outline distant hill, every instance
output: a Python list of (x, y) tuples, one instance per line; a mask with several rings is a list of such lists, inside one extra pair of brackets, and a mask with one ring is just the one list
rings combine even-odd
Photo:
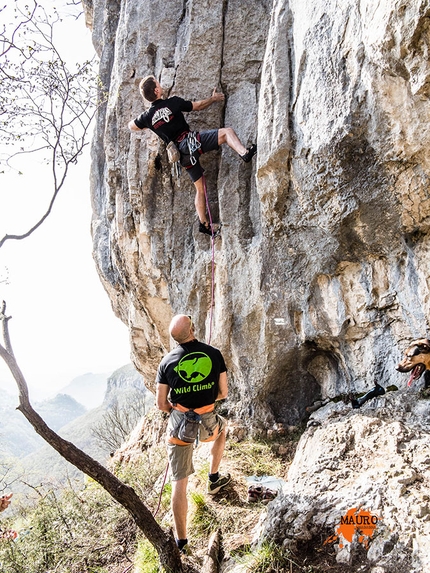
[(105, 396), (107, 387), (108, 374), (99, 374), (87, 373), (73, 379), (67, 386), (61, 388), (60, 392), (63, 394), (67, 394), (72, 397), (81, 404), (88, 410), (95, 408), (101, 405)]
[(11, 395), (3, 390), (1, 395), (0, 408), (0, 462), (6, 458), (20, 458), (30, 453), (42, 445), (43, 441), (36, 433), (21, 413), (16, 410), (19, 403), (17, 396)]
[(85, 413), (86, 409), (83, 405), (79, 403), (70, 395), (61, 393), (56, 395), (54, 398), (44, 401), (36, 405), (35, 408), (45, 421), (53, 430), (57, 431), (62, 427)]
[[(21, 458), (29, 454), (42, 446), (44, 442), (36, 433), (21, 412), (16, 409), (18, 405), (18, 397), (3, 392), (0, 404), (0, 460), (5, 457), (14, 457)], [(34, 403), (33, 407), (53, 430), (57, 431), (63, 426), (85, 413), (85, 408), (70, 396), (59, 393), (55, 398)]]
[[(93, 427), (102, 421), (105, 414), (113, 407), (122, 408), (135, 395), (141, 393), (147, 396), (147, 403), (150, 408), (154, 401), (153, 395), (146, 389), (142, 376), (130, 364), (116, 370), (108, 379), (105, 375), (85, 375), (75, 378), (69, 385), (62, 389), (62, 393), (49, 400), (33, 404), (34, 408), (44, 419), (48, 425), (66, 439), (82, 449), (101, 463), (105, 463), (110, 453), (108, 446), (102, 448), (92, 433)], [(19, 398), (3, 393), (0, 405), (0, 464), (4, 459), (10, 465), (15, 458), (28, 483), (35, 483), (49, 479), (63, 480), (67, 477), (75, 477), (81, 474), (40, 438), (21, 413), (16, 410)], [(79, 395), (87, 405), (100, 389), (93, 393), (98, 384), (93, 382), (96, 376), (104, 379), (104, 394), (101, 405), (86, 411), (84, 405), (76, 400)], [(63, 394), (66, 389), (72, 390), (74, 396)], [(86, 382), (92, 388), (88, 394), (85, 389)]]

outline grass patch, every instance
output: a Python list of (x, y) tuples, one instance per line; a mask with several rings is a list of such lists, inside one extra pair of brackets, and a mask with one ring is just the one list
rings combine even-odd
[(190, 499), (193, 506), (191, 514), (191, 526), (190, 530), (192, 531), (193, 537), (208, 537), (218, 526), (218, 521), (216, 513), (207, 502), (204, 494), (197, 492), (190, 492)]
[(145, 539), (143, 539), (138, 541), (137, 549), (135, 554), (134, 559), (135, 572), (144, 573), (158, 573), (160, 569), (158, 554), (154, 547)]
[(209, 468), (210, 468), (209, 461), (204, 461), (198, 468), (195, 473), (196, 475), (202, 483), (206, 484), (208, 480)]
[(273, 443), (268, 441), (259, 441), (249, 440), (242, 442), (228, 442), (226, 448), (225, 457), (235, 462), (236, 467), (240, 467), (242, 473), (246, 476), (256, 475), (254, 476), (273, 475), (280, 477), (285, 475), (285, 462), (273, 450)]
[(235, 556), (236, 561), (244, 566), (246, 573), (286, 573), (290, 571), (295, 563), (291, 560), (291, 555), (289, 551), (271, 542), (264, 542), (257, 548), (253, 550), (248, 550), (240, 554)]

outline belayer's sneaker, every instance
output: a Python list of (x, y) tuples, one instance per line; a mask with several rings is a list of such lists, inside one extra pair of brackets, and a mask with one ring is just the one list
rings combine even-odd
[(180, 549), (180, 553), (183, 555), (191, 556), (192, 554), (192, 552), (190, 546), (187, 544)]
[(206, 234), (210, 236), (217, 236), (220, 232), (220, 225), (214, 225), (213, 223), (212, 228), (210, 224), (205, 222), (205, 223), (200, 222), (199, 225), (199, 232)]
[(219, 478), (216, 482), (212, 482), (208, 479), (207, 489), (207, 493), (211, 495), (213, 495), (217, 493), (230, 482), (231, 478), (230, 474), (226, 474), (225, 476), (219, 474)]
[(189, 545), (188, 544), (188, 540), (186, 539), (180, 539), (182, 540), (176, 539), (176, 543), (181, 554), (191, 556), (192, 552)]
[(247, 163), (251, 161), (254, 156), (257, 152), (257, 146), (256, 144), (252, 144), (247, 150), (245, 154), (240, 156), (243, 160), (243, 161)]

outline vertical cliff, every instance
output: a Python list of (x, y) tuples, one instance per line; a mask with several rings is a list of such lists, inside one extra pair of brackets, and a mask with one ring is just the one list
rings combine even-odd
[(175, 179), (161, 143), (152, 133), (130, 134), (126, 123), (144, 109), (137, 87), (142, 76), (153, 72), (170, 93), (201, 100), (217, 85), (226, 95), (226, 103), (187, 116), (194, 129), (231, 125), (246, 144), (258, 138), (259, 152), (256, 165), (244, 165), (229, 148), (204, 157), (212, 215), (223, 222), (222, 237), (216, 240), (213, 341), (226, 355), (231, 373), (232, 403), (238, 415), (251, 417), (254, 423), (272, 421), (295, 423), (303, 417), (305, 406), (317, 398), (367, 389), (376, 379), (383, 384), (399, 382), (393, 368), (407, 340), (426, 334), (428, 313), (429, 131), (428, 1), (342, 2), (303, 2), (296, 0), (143, 2), (96, 0), (92, 8), (95, 43), (101, 57), (101, 79), (109, 96), (100, 113), (93, 148), (93, 233), (96, 264), (115, 311), (129, 326), (133, 360), (150, 384), (160, 357), (169, 347), (167, 327), (173, 312), (192, 313), (202, 339), (208, 331), (211, 300), (211, 241), (197, 233), (193, 187), (185, 174)]
[(305, 406), (317, 398), (366, 389), (378, 379), (381, 383), (398, 382), (393, 367), (406, 340), (427, 333), (429, 294), (428, 282), (429, 168), (429, 22), (427, 1), (343, 2), (305, 3), (295, 0), (174, 1), (167, 3), (96, 0), (92, 8), (95, 44), (101, 57), (101, 78), (108, 100), (100, 111), (94, 144), (92, 177), (94, 253), (99, 272), (115, 311), (129, 327), (134, 362), (150, 384), (160, 357), (169, 347), (167, 327), (173, 312), (192, 313), (202, 339), (208, 331), (211, 300), (211, 241), (197, 233), (193, 188), (185, 173), (177, 180), (173, 175), (161, 142), (152, 133), (130, 134), (126, 123), (144, 109), (137, 84), (147, 73), (155, 73), (169, 93), (202, 100), (217, 85), (226, 95), (226, 103), (187, 117), (193, 128), (200, 129), (232, 125), (246, 144), (258, 137), (259, 155), (255, 166), (244, 165), (229, 148), (204, 157), (212, 215), (223, 222), (222, 235), (215, 245), (215, 298), (212, 342), (225, 352), (231, 373), (232, 401), (237, 411), (250, 418), (294, 423), (303, 417)]
[[(108, 98), (99, 113), (93, 148), (92, 186), (94, 254), (99, 273), (116, 313), (129, 326), (133, 360), (151, 386), (159, 360), (170, 346), (166, 327), (175, 312), (191, 313), (201, 339), (209, 332), (211, 297), (211, 240), (197, 232), (193, 187), (185, 173), (177, 180), (168, 162), (163, 145), (152, 133), (130, 134), (126, 124), (144, 109), (137, 87), (142, 77), (153, 72), (170, 94), (194, 100), (208, 97), (215, 85), (226, 94), (225, 103), (187, 116), (194, 129), (232, 126), (246, 145), (258, 139), (258, 160), (246, 166), (229, 148), (203, 156), (212, 216), (223, 223), (221, 237), (215, 241), (215, 287), (212, 343), (223, 351), (230, 371), (230, 413), (252, 427), (264, 429), (275, 423), (295, 424), (304, 418), (305, 408), (315, 400), (368, 390), (376, 381), (385, 386), (396, 383), (400, 392), (387, 394), (362, 412), (351, 411), (350, 406), (329, 404), (317, 415), (303, 439), (285, 491), (274, 505), (265, 526), (266, 535), (280, 538), (285, 545), (292, 534), (307, 543), (324, 528), (331, 528), (349, 504), (371, 503), (384, 515), (385, 527), (368, 557), (396, 571), (425, 571), (428, 505), (423, 491), (429, 491), (427, 403), (418, 402), (417, 387), (406, 391), (406, 381), (394, 368), (409, 340), (429, 333), (430, 142), (429, 113), (430, 78), (429, 71), (430, 9), (428, 0), (351, 0), (322, 2), (297, 0), (193, 0), (137, 3), (125, 0), (87, 0), (88, 22), (93, 22), (94, 41), (101, 58), (101, 80)], [(373, 456), (372, 427), (385, 445), (379, 456)], [(352, 553), (338, 551), (339, 561), (351, 563)], [(328, 451), (313, 468), (313, 453)], [(387, 480), (391, 484), (388, 495), (381, 493)], [(361, 461), (351, 473), (352, 458)]]

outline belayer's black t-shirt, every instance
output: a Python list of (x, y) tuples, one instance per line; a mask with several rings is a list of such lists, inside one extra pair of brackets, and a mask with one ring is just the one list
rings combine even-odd
[(158, 368), (156, 382), (160, 384), (167, 384), (170, 388), (170, 401), (181, 405), (187, 408), (198, 408), (214, 403), (218, 394), (220, 373), (227, 371), (224, 359), (220, 351), (209, 345), (195, 340), (178, 346), (163, 358)]
[(171, 141), (175, 141), (181, 134), (190, 130), (182, 112), (191, 112), (193, 106), (192, 102), (188, 101), (176, 96), (164, 100), (159, 99), (152, 103), (151, 107), (134, 120), (136, 126), (141, 129), (148, 128), (154, 132), (167, 143)]

